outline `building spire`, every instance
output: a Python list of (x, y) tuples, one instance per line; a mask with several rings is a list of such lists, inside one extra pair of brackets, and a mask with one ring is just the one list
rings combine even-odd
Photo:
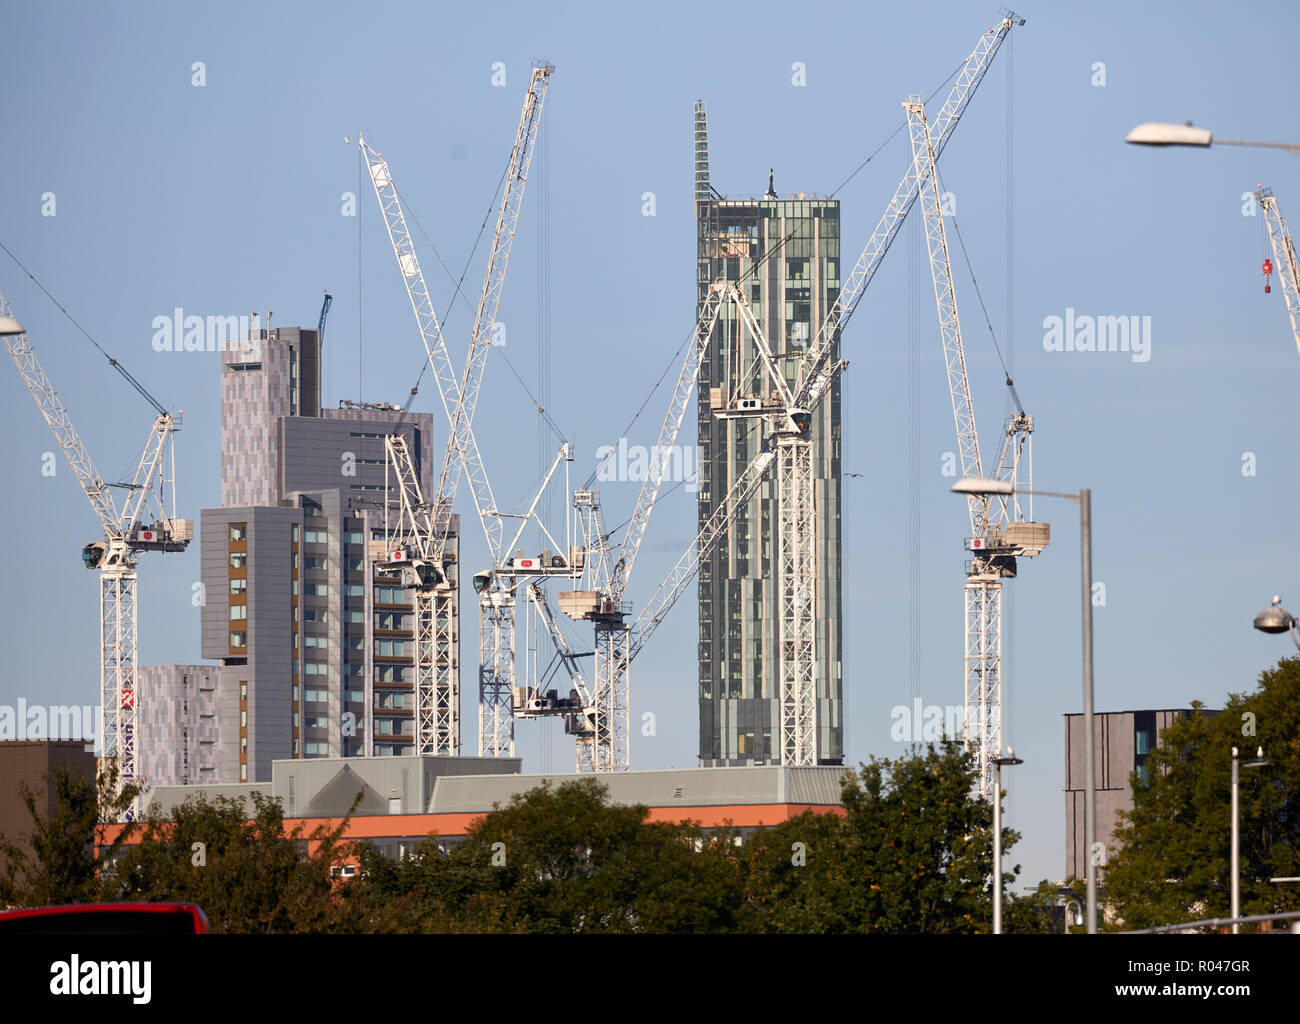
[(768, 190), (764, 197), (766, 200), (775, 200), (778, 198), (774, 188), (774, 168), (769, 168), (769, 185)]
[(711, 199), (711, 189), (709, 169), (706, 114), (703, 100), (695, 103), (694, 126), (694, 194), (696, 203)]

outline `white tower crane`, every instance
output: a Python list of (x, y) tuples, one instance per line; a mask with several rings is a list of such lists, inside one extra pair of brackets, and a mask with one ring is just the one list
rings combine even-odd
[[(809, 424), (813, 412), (847, 362), (829, 358), (838, 338), (918, 196), (920, 168), (913, 161), (800, 365), (791, 397), (776, 411), (749, 397), (714, 412), (731, 416), (751, 415), (766, 420), (773, 428), (762, 450), (735, 480), (725, 499), (699, 534), (695, 551), (682, 558), (647, 611), (679, 590), (698, 570), (699, 561), (726, 529), (735, 510), (747, 501), (772, 463), (776, 461), (779, 508), (777, 565), (779, 685), (781, 709), (781, 763), (800, 765), (817, 764), (813, 644), (815, 640), (817, 536)], [(1011, 12), (983, 35), (960, 71), (931, 131), (936, 155), (942, 151), (1011, 28), (1024, 22)]]
[[(157, 411), (131, 484), (108, 484), (102, 478), (5, 297), (0, 294), (0, 333), (19, 371), (87, 497), (103, 529), (103, 539), (86, 544), (81, 553), (86, 568), (100, 571), (100, 622), (101, 756), (117, 768), (117, 791), (137, 781), (138, 706), (136, 696), (138, 653), (136, 560), (145, 551), (184, 551), (193, 537), (193, 520), (175, 518), (174, 433), (177, 426), (173, 416), (122, 366), (110, 358), (110, 363)], [(110, 489), (115, 485), (128, 491), (120, 511)], [(138, 814), (138, 799), (127, 810), (129, 820)]]
[(1288, 227), (1271, 188), (1260, 186), (1255, 193), (1265, 217), (1269, 236), (1283, 288), (1286, 305), (1298, 350), (1300, 350), (1300, 270), (1297, 266), (1296, 252)]
[[(449, 424), (449, 433), (431, 512), (423, 525), (434, 530), (428, 546), (430, 565), (443, 576), (440, 586), (447, 600), (459, 604), (459, 578), (454, 578), (445, 547), (461, 474), (467, 476), (494, 566), (502, 565), (503, 515), (499, 511), (471, 427), (489, 351), (546, 91), (553, 65), (542, 63), (532, 70), (509, 163), (490, 254), (464, 369), (458, 374), (451, 362), (387, 163), (359, 136), (358, 143), (368, 167)], [(512, 699), (514, 676), (514, 597), (503, 579), (480, 594), (479, 749), (480, 756), (511, 756), (514, 750)], [(458, 679), (449, 665), (435, 665), (435, 691), (446, 691), (458, 701)], [(459, 618), (451, 608), (444, 620)]]
[[(969, 495), (970, 535), (965, 544), (972, 556), (966, 567), (964, 653), (966, 744), (975, 761), (975, 794), (983, 799), (994, 799), (994, 761), (1002, 752), (1002, 579), (1016, 576), (1018, 556), (1036, 557), (1049, 540), (1050, 526), (1023, 520), (1016, 496), (1001, 499), (997, 524), (992, 521), (989, 495)], [(931, 270), (963, 478), (983, 478), (983, 472), (941, 200), (935, 153), (922, 98), (913, 96), (905, 102), (914, 160), (920, 172), (922, 208)], [(1032, 420), (1017, 403), (1017, 412), (1008, 419), (997, 476), (1027, 491), (1032, 488)]]
[[(581, 491), (574, 497), (587, 547), (588, 590), (560, 595), (562, 609), (572, 617), (592, 620), (596, 628), (596, 700), (600, 716), (592, 762), (593, 770), (626, 770), (630, 663), (643, 648), (772, 466), (779, 459), (778, 491), (781, 502), (779, 541), (781, 756), (783, 764), (816, 764), (816, 720), (812, 654), (816, 620), (815, 575), (817, 543), (813, 498), (810, 415), (848, 362), (829, 358), (841, 327), (846, 323), (919, 194), (919, 174), (914, 160), (799, 368), (798, 387), (775, 386), (779, 400), (728, 396), (713, 412), (725, 418), (758, 417), (773, 427), (767, 441), (735, 481), (695, 540), (633, 622), (623, 593), (662, 481), (662, 466), (652, 459), (619, 559), (611, 570), (601, 540), (598, 495)], [(724, 299), (744, 307), (740, 291), (719, 281), (712, 286), (696, 329), (696, 349), (688, 353), (661, 432), (656, 454), (671, 451)], [(1025, 22), (1011, 12), (983, 35), (960, 71), (934, 127), (936, 156), (942, 150), (1010, 29)], [(770, 381), (782, 380), (756, 320), (742, 315), (763, 354)], [(602, 571), (610, 581), (606, 591), (596, 584)]]

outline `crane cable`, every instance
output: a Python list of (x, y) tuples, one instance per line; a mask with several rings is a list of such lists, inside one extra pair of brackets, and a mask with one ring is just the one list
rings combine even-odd
[(7, 246), (0, 242), (0, 246), (10, 258), (37, 286), (90, 343), (106, 358), (110, 366), (117, 370), (128, 383), (162, 416), (168, 415), (167, 409), (123, 366), (104, 349), (34, 275), (14, 254)]

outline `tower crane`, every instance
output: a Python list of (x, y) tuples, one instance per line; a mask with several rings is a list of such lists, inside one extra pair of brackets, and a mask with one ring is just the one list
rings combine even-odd
[[(507, 171), (489, 258), (463, 372), (457, 372), (448, 353), (386, 160), (358, 135), (358, 145), (367, 165), (449, 424), (448, 438), (430, 514), (404, 524), (404, 537), (422, 529), (431, 531), (420, 559), (427, 571), (423, 586), (440, 595), (444, 613), (434, 616), (440, 632), (430, 649), (447, 649), (449, 657), (431, 666), (417, 662), (416, 675), (432, 673), (436, 680), (429, 689), (442, 694), (453, 706), (459, 703), (459, 683), (452, 623), (458, 620), (459, 582), (447, 545), (461, 473), (467, 477), (495, 569), (504, 564), (502, 545), (504, 526), (473, 433), (472, 424), (497, 314), (552, 65), (543, 62), (532, 70)], [(492, 585), (480, 594), (479, 747), (480, 756), (511, 756), (514, 749), (513, 718), (514, 596), (505, 576), (492, 576)], [(401, 568), (402, 561), (380, 541), (376, 550), (379, 568)], [(416, 508), (423, 500), (412, 493), (397, 502), (401, 508)], [(459, 753), (458, 737), (455, 748), (445, 752)], [(404, 581), (417, 579), (404, 572)]]
[[(4, 296), (0, 294), (0, 333), (23, 379), (73, 471), (101, 525), (104, 538), (87, 543), (81, 551), (85, 568), (100, 570), (100, 685), (102, 710), (100, 740), (102, 757), (117, 765), (117, 791), (138, 780), (137, 764), (138, 716), (136, 685), (138, 665), (137, 593), (136, 561), (146, 551), (184, 551), (193, 537), (193, 520), (175, 518), (174, 435), (179, 423), (116, 359), (109, 362), (153, 407), (156, 414), (131, 483), (107, 484), (92, 460), (59, 397)], [(127, 493), (120, 510), (110, 487), (123, 487)], [(138, 814), (138, 798), (126, 811), (130, 821)]]
[[(1269, 236), (1280, 277), (1287, 309), (1298, 350), (1300, 350), (1300, 271), (1297, 267), (1296, 251), (1288, 228), (1271, 188), (1260, 186), (1255, 194), (1264, 213)], [(1270, 269), (1265, 267), (1266, 280)]]
[[(1001, 499), (995, 516), (990, 495), (968, 495), (970, 534), (965, 546), (972, 554), (966, 565), (964, 655), (965, 740), (975, 762), (975, 794), (982, 799), (995, 799), (994, 761), (1002, 752), (1002, 580), (1017, 575), (1017, 556), (1035, 557), (1050, 540), (1050, 526), (1025, 520), (1016, 494)], [(963, 477), (984, 477), (941, 201), (935, 153), (922, 98), (913, 95), (905, 103), (914, 160), (920, 172), (920, 194), (931, 271)], [(1023, 411), (1009, 376), (1006, 380), (1017, 410), (1008, 418), (998, 462), (998, 478), (1027, 491), (1032, 488), (1032, 418)]]
[[(657, 629), (732, 522), (776, 462), (779, 505), (777, 573), (781, 719), (781, 763), (789, 765), (816, 765), (816, 711), (813, 651), (816, 617), (817, 520), (814, 514), (810, 422), (814, 411), (847, 361), (830, 357), (844, 327), (919, 195), (920, 172), (914, 159), (800, 364), (795, 387), (776, 388), (777, 399), (721, 395), (713, 413), (724, 418), (757, 418), (770, 431), (758, 452), (732, 484), (696, 538), (633, 621), (617, 586), (618, 566), (607, 594), (581, 594), (568, 598), (572, 617), (593, 619), (597, 626), (597, 692), (609, 692), (612, 725), (625, 731), (629, 665)], [(935, 156), (941, 153), (1011, 28), (1025, 22), (1010, 12), (983, 35), (961, 69), (931, 129)], [(718, 282), (711, 286), (696, 332), (697, 352), (689, 353), (682, 373), (694, 372), (693, 385), (718, 312), (715, 303), (744, 301), (738, 291)], [(625, 580), (654, 503), (658, 483), (651, 472), (641, 493), (652, 487), (651, 501), (638, 500), (637, 514), (645, 519), (635, 532), (630, 525), (620, 560)], [(681, 389), (680, 381), (660, 436), (660, 452), (673, 443), (681, 417), (675, 412)], [(756, 321), (747, 318), (770, 378), (784, 379), (771, 362), (771, 350)], [(613, 763), (626, 762), (626, 738), (621, 749), (615, 732)]]

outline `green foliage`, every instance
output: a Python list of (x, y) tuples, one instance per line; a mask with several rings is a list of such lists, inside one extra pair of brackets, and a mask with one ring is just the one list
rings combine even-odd
[[(605, 786), (594, 777), (532, 789), (472, 824), (463, 840), (444, 851), (433, 834), (402, 859), (389, 859), (368, 843), (343, 844), (346, 820), (331, 831), (287, 832), (279, 803), (254, 794), (252, 820), (242, 803), (221, 797), (211, 802), (193, 797), (162, 820), (154, 814), (135, 828), (137, 842), (117, 849), (97, 865), (93, 859), (94, 799), (72, 781), (60, 785), (58, 810), (37, 847), (35, 876), (42, 901), (121, 899), (194, 902), (203, 908), (216, 932), (646, 933), (987, 932), (991, 916), (991, 807), (970, 797), (969, 761), (959, 745), (950, 742), (892, 761), (875, 759), (844, 778), (843, 814), (810, 812), (745, 838), (727, 828), (705, 831), (695, 822), (652, 822), (645, 806), (611, 806)], [(332, 878), (331, 867), (352, 856), (360, 863), (355, 877)], [(1007, 829), (1004, 844), (1008, 851), (1019, 836)], [(1016, 901), (1008, 900), (1008, 921), (1015, 920)]]
[(105, 872), (105, 889), (111, 899), (192, 902), (203, 908), (214, 932), (271, 933), (352, 930), (350, 917), (334, 897), (330, 866), (349, 851), (340, 842), (347, 818), (332, 830), (321, 827), (305, 838), (301, 825), (286, 834), (280, 802), (254, 792), (254, 815), (248, 821), (242, 802), (221, 796), (211, 803), (192, 796), (173, 810), (169, 821), (150, 814), (137, 845), (129, 847)]
[(727, 835), (707, 839), (695, 824), (648, 823), (646, 807), (609, 806), (605, 786), (592, 778), (552, 787), (545, 785), (519, 796), (473, 825), (462, 842), (443, 855), (432, 838), (420, 846), (412, 856), (394, 864), (370, 849), (362, 853), (362, 873), (349, 887), (348, 897), (357, 903), (367, 925), (377, 930), (496, 931), (533, 933), (617, 932), (691, 933), (734, 930), (742, 903), (741, 857)]
[(1106, 895), (1128, 929), (1230, 915), (1231, 747), (1238, 746), (1242, 762), (1254, 757), (1257, 746), (1263, 748), (1269, 767), (1240, 769), (1241, 835), (1241, 908), (1244, 915), (1300, 910), (1300, 889), (1267, 881), (1271, 877), (1300, 875), (1300, 658), (1287, 658), (1260, 675), (1259, 687), (1253, 694), (1231, 694), (1222, 715), (1206, 716), (1197, 702), (1193, 717), (1170, 724), (1147, 760), (1149, 786), (1132, 777), (1134, 808), (1123, 816), (1115, 837), (1123, 844), (1105, 872)]
[[(32, 821), (32, 831), (26, 834), (30, 851), (15, 838), (0, 837), (0, 860), (4, 870), (0, 878), (0, 907), (31, 907), (69, 903), (96, 902), (100, 898), (95, 851), (98, 821), (119, 819), (135, 797), (137, 786), (124, 787), (122, 794), (115, 796), (116, 772), (108, 771), (97, 781), (60, 764), (43, 778), (54, 794), (54, 807), (47, 817), (37, 806), (37, 794), (24, 784), (19, 791)], [(111, 857), (127, 838), (126, 832), (109, 846), (108, 852)]]
[[(759, 912), (762, 930), (778, 932), (835, 932), (940, 933), (988, 931), (992, 922), (992, 806), (971, 796), (970, 760), (959, 743), (949, 741), (895, 761), (872, 758), (856, 776), (846, 776), (843, 790), (844, 816), (806, 814), (752, 838), (748, 896)], [(806, 867), (795, 863), (795, 843), (804, 843)], [(1019, 835), (1004, 828), (1004, 850), (1009, 850)]]

